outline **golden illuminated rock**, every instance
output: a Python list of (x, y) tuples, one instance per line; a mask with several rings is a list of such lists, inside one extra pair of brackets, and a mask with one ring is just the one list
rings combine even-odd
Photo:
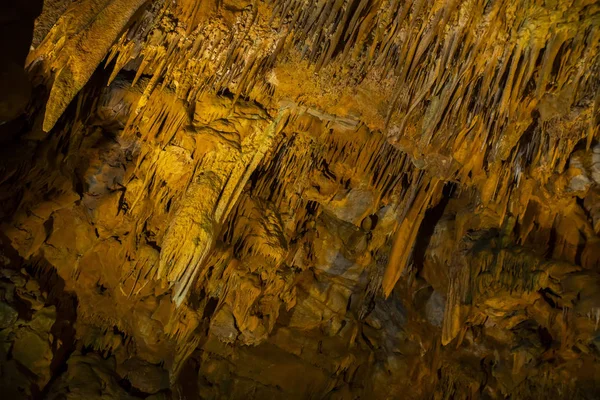
[(595, 398), (600, 391), (600, 2), (596, 0), (78, 0), (31, 1), (2, 7), (0, 50), (7, 56), (0, 66), (0, 369), (0, 390), (13, 398), (279, 399), (440, 398), (474, 399)]

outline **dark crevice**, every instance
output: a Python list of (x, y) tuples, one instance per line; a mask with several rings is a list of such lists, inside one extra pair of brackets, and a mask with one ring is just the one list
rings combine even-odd
[(451, 193), (455, 192), (455, 188), (456, 184), (452, 183), (446, 183), (443, 189), (443, 193), (442, 198), (437, 205), (427, 210), (419, 229), (412, 255), (413, 262), (418, 271), (422, 269), (425, 259), (425, 255), (436, 226), (442, 217), (445, 209), (451, 197)]

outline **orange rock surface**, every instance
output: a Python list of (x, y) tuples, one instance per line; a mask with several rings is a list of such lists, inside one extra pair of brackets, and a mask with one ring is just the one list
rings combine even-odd
[(600, 0), (31, 0), (20, 5), (1, 5), (0, 85), (0, 391), (15, 399), (467, 399), (598, 398), (600, 387)]

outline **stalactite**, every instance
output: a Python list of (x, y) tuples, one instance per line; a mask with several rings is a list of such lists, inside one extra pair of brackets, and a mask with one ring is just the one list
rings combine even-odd
[(409, 204), (404, 217), (397, 228), (396, 237), (390, 255), (389, 263), (382, 282), (383, 292), (386, 297), (390, 295), (392, 291), (407, 265), (419, 227), (424, 217), (425, 212), (429, 206), (438, 203), (442, 185), (439, 181), (434, 179), (429, 183), (422, 182), (413, 201)]
[[(171, 389), (186, 391), (186, 380), (198, 383), (201, 398), (379, 397), (408, 393), (416, 398), (529, 397), (594, 391), (599, 313), (598, 160), (600, 25), (595, 1), (292, 0), (246, 1), (83, 0), (70, 4), (41, 45), (30, 52), (27, 68), (35, 88), (32, 104), (17, 121), (1, 122), (0, 133), (19, 128), (0, 160), (0, 248), (0, 310), (8, 316), (0, 328), (10, 357), (0, 363), (18, 363), (28, 394), (48, 372), (26, 362), (19, 341), (26, 337), (59, 359), (58, 329), (72, 335), (68, 358), (90, 360), (95, 353), (115, 362), (115, 375), (136, 394), (162, 396), (169, 384), (154, 387), (146, 371), (169, 376)], [(48, 298), (58, 296), (58, 288), (44, 294), (34, 281), (50, 280), (50, 270), (76, 298), (76, 324), (64, 324), (58, 312), (46, 330), (36, 331)], [(63, 369), (41, 393), (65, 391), (77, 369), (75, 360)], [(103, 397), (117, 397), (117, 390), (99, 378)], [(143, 364), (137, 377), (125, 364)], [(19, 271), (21, 265), (36, 274), (32, 278)]]
[[(53, 80), (48, 83), (50, 94), (44, 120), (43, 129), (47, 132), (51, 130), (68, 105), (89, 79), (94, 71), (104, 58), (122, 30), (127, 24), (136, 11), (144, 4), (145, 0), (116, 0), (112, 1), (98, 0), (74, 5), (57, 24), (38, 48), (29, 55), (29, 65), (41, 60), (44, 70), (57, 72), (52, 76)], [(49, 60), (43, 59), (42, 55), (53, 53), (53, 59)], [(69, 13), (77, 14), (78, 18), (68, 18)], [(108, 20), (113, 21), (108, 27), (102, 22)], [(68, 37), (63, 37), (66, 32), (75, 32)], [(58, 49), (53, 48), (59, 43)], [(81, 48), (81, 53), (75, 50)], [(88, 43), (91, 38), (93, 44)]]

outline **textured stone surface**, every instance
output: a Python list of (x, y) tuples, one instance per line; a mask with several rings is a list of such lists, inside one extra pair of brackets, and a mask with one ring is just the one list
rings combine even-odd
[(3, 7), (0, 82), (11, 87), (0, 95), (0, 390), (11, 398), (88, 399), (450, 398), (463, 399), (596, 398), (600, 388), (600, 129), (600, 4), (594, 0), (538, 1), (283, 0), (263, 1), (231, 0), (52, 0)]

